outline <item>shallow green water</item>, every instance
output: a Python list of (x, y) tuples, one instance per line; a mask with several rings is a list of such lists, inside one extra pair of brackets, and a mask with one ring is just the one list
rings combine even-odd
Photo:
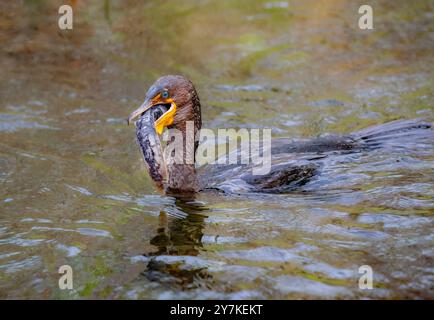
[[(434, 298), (434, 143), (430, 141), (396, 150), (379, 150), (355, 155), (351, 163), (337, 160), (301, 192), (284, 195), (236, 196), (202, 193), (193, 204), (157, 194), (147, 177), (132, 127), (125, 125), (126, 116), (141, 103), (146, 89), (160, 74), (184, 73), (196, 84), (202, 103), (204, 127), (271, 127), (275, 137), (305, 138), (328, 133), (345, 133), (389, 120), (422, 117), (434, 121), (434, 5), (428, 1), (373, 1), (375, 31), (358, 30), (358, 1), (161, 1), (85, 1), (77, 0), (73, 32), (57, 31), (57, 1), (28, 1), (0, 4), (0, 298), (362, 298)], [(74, 290), (59, 290), (57, 269), (66, 263), (74, 269)], [(374, 270), (374, 290), (358, 289), (358, 267), (369, 264)]]

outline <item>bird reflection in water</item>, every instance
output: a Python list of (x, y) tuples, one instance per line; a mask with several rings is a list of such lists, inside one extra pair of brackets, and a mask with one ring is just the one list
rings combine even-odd
[(156, 247), (156, 251), (148, 252), (143, 255), (151, 257), (143, 273), (149, 280), (170, 285), (176, 284), (181, 286), (186, 289), (201, 287), (207, 284), (211, 277), (208, 273), (205, 266), (194, 257), (198, 256), (203, 248), (202, 239), (206, 216), (202, 212), (208, 209), (202, 204), (189, 197), (179, 198), (175, 199), (175, 205), (168, 207), (160, 212), (159, 219), (159, 225), (157, 229), (157, 234), (150, 239), (150, 244)]

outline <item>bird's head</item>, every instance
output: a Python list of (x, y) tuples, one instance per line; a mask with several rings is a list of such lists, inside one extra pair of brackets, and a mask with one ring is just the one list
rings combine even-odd
[(201, 128), (201, 112), (199, 99), (196, 90), (191, 82), (186, 77), (177, 75), (168, 75), (159, 78), (149, 89), (146, 94), (145, 99), (141, 106), (130, 114), (127, 122), (130, 123), (155, 106), (159, 106), (163, 113), (157, 116), (157, 119), (154, 124), (157, 133), (161, 135), (165, 127), (171, 128), (175, 128), (184, 132), (186, 121), (194, 121), (195, 132)]

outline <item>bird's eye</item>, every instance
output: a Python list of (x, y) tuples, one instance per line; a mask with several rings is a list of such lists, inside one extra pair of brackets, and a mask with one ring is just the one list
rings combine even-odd
[(162, 97), (163, 99), (167, 99), (169, 96), (169, 95), (168, 91), (163, 91), (162, 93)]

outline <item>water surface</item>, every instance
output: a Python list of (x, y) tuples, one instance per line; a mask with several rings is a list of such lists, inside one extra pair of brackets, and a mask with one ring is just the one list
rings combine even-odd
[[(300, 191), (284, 195), (252, 195), (234, 196), (203, 192), (191, 203), (158, 194), (146, 174), (132, 127), (126, 126), (126, 116), (140, 104), (149, 85), (162, 74), (184, 73), (196, 84), (201, 100), (205, 128), (272, 128), (274, 137), (306, 138), (329, 133), (346, 133), (390, 120), (422, 117), (434, 121), (434, 4), (428, 1), (374, 1), (374, 31), (358, 30), (358, 1), (145, 1), (76, 1), (74, 30), (62, 32), (57, 29), (58, 0), (2, 2), (0, 6), (0, 298), (126, 298), (175, 298), (188, 299), (221, 298), (283, 299), (296, 298), (434, 298), (434, 141), (425, 141), (406, 147), (376, 150), (332, 161), (320, 176)], [(66, 263), (74, 269), (74, 290), (59, 290), (57, 269)], [(374, 270), (374, 290), (358, 289), (358, 267), (369, 264)]]

